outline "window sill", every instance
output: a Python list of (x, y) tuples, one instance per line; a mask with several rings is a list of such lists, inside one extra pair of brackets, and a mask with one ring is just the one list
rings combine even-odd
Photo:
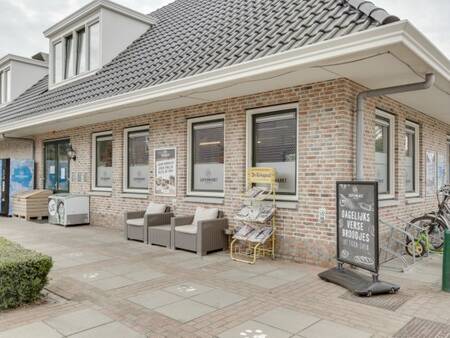
[(193, 196), (186, 196), (184, 200), (186, 202), (199, 203), (212, 204), (223, 205), (224, 203), (224, 198), (210, 197), (203, 197), (197, 196), (199, 197)]
[(121, 198), (138, 199), (148, 199), (148, 193), (123, 193), (119, 195)]
[(93, 196), (110, 197), (112, 196), (112, 192), (108, 191), (92, 191), (88, 192), (88, 195)]
[(425, 201), (425, 199), (421, 197), (407, 197), (406, 202), (406, 204), (410, 205), (415, 204), (421, 203)]
[(379, 208), (383, 208), (388, 207), (398, 206), (400, 205), (400, 201), (395, 199), (391, 199), (389, 200), (379, 200)]
[(276, 207), (280, 209), (284, 209), (297, 210), (298, 208), (298, 204), (297, 202), (283, 201), (276, 201)]

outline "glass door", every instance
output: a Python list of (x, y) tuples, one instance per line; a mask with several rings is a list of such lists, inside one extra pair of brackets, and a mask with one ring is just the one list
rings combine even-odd
[(44, 148), (44, 162), (45, 164), (44, 173), (45, 180), (44, 184), (45, 188), (57, 192), (69, 192), (70, 165), (70, 161), (67, 155), (67, 150), (71, 141), (67, 140), (59, 140), (57, 141), (46, 142)]

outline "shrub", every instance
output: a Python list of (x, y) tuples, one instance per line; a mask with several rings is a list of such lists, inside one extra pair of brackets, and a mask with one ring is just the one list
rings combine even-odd
[(48, 274), (53, 264), (51, 257), (39, 253), (31, 250), (28, 250), (17, 244), (0, 237), (0, 310), (16, 307), (20, 305), (38, 300), (40, 296), (40, 293), (48, 281)]

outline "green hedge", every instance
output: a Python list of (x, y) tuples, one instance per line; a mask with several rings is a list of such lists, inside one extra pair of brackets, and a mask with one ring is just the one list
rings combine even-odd
[(16, 307), (22, 304), (29, 303), (35, 301), (40, 298), (40, 293), (48, 281), (48, 274), (53, 264), (51, 257), (36, 252), (31, 250), (28, 250), (17, 244), (0, 237), (0, 310)]

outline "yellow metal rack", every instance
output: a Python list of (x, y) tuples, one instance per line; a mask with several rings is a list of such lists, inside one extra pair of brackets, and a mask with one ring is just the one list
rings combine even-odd
[[(247, 191), (244, 195), (246, 202), (243, 208), (247, 208), (249, 212), (243, 218), (242, 211), (235, 218), (244, 226), (249, 226), (255, 229), (255, 231), (260, 230), (263, 226), (266, 230), (270, 230), (270, 236), (266, 236), (263, 241), (256, 241), (249, 238), (238, 236), (239, 232), (235, 234), (230, 245), (230, 255), (233, 260), (250, 264), (255, 264), (257, 259), (261, 257), (268, 257), (275, 258), (275, 235), (276, 225), (275, 221), (276, 201), (276, 171), (272, 168), (267, 168), (258, 167), (254, 168), (249, 168), (247, 172)], [(263, 208), (266, 208), (262, 213)], [(263, 217), (260, 216), (263, 212)]]

